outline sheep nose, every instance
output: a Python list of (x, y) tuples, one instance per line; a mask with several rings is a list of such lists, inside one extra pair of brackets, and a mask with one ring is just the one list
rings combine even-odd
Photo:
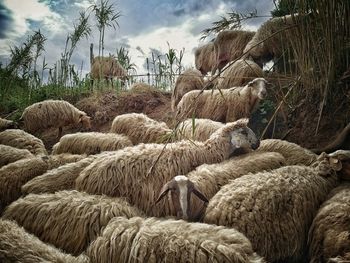
[(252, 149), (255, 150), (260, 146), (260, 140), (257, 140), (257, 142), (253, 144), (252, 145)]

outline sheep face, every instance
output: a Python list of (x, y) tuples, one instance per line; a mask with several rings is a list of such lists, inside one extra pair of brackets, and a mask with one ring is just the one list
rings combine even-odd
[(187, 177), (183, 175), (178, 175), (168, 182), (163, 186), (156, 202), (157, 203), (169, 192), (171, 193), (170, 198), (172, 202), (178, 219), (191, 220), (197, 219), (197, 215), (193, 215), (191, 209), (191, 205), (190, 201), (192, 192), (194, 194), (204, 202), (203, 208), (208, 202), (207, 198), (203, 195)]
[(259, 140), (251, 129), (247, 127), (243, 127), (235, 130), (231, 132), (230, 136), (231, 138), (231, 144), (233, 149), (231, 155), (239, 153), (245, 153), (258, 148), (260, 144)]
[(248, 86), (252, 88), (251, 89), (252, 95), (260, 99), (261, 100), (265, 99), (267, 92), (266, 87), (268, 83), (264, 78), (256, 78), (248, 83)]
[(91, 130), (91, 118), (89, 116), (85, 115), (81, 115), (79, 121), (85, 129), (90, 130)]

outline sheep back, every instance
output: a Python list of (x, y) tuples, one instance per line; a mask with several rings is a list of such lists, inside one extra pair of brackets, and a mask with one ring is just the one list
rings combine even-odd
[(47, 162), (40, 157), (33, 157), (35, 158), (22, 159), (12, 163), (0, 168), (0, 214), (5, 206), (17, 199), (21, 196), (21, 186), (33, 178), (44, 173), (48, 168)]
[(81, 116), (86, 116), (85, 112), (81, 111), (68, 102), (63, 100), (46, 100), (41, 102), (35, 103), (29, 106), (24, 110), (21, 118), (24, 120), (24, 124), (25, 128), (28, 132), (35, 133), (36, 131), (52, 127), (63, 127), (72, 124), (76, 125), (80, 122)]
[(191, 139), (197, 141), (205, 141), (210, 138), (211, 134), (213, 134), (215, 131), (224, 126), (224, 124), (220, 122), (213, 121), (209, 119), (187, 119), (179, 124), (177, 127), (177, 131), (176, 135), (177, 139), (181, 140), (182, 139)]
[(17, 124), (16, 126), (16, 123), (10, 120), (5, 119), (1, 118), (0, 119), (0, 131), (2, 131), (8, 129), (12, 129), (16, 128)]
[(198, 48), (195, 51), (195, 67), (204, 75), (208, 73), (208, 72), (215, 71), (216, 65), (216, 57), (215, 50), (213, 42), (210, 42)]
[(47, 155), (47, 151), (46, 151), (44, 143), (41, 140), (34, 136), (22, 130), (18, 129), (7, 129), (7, 130), (0, 132), (0, 144), (11, 146), (16, 148), (25, 149), (29, 150), (32, 154), (37, 155)]
[(135, 145), (142, 143), (159, 143), (165, 140), (168, 135), (172, 133), (172, 130), (163, 122), (159, 122), (154, 120), (150, 118), (146, 115), (141, 113), (130, 113), (117, 116), (113, 121), (111, 127), (110, 132), (115, 133), (126, 135), (131, 141)]
[(286, 262), (300, 262), (305, 257), (307, 236), (307, 232), (320, 205), (325, 199), (330, 190), (337, 184), (337, 176), (332, 172), (326, 177), (319, 174), (316, 168), (301, 166), (286, 166), (271, 171), (245, 175), (232, 181), (228, 184), (222, 187), (216, 195), (209, 202), (204, 219), (205, 223), (221, 225), (235, 228), (245, 234), (252, 243), (254, 250), (269, 262), (281, 261)]
[(347, 252), (350, 256), (350, 184), (343, 184), (333, 190), (328, 197), (329, 199), (322, 205), (313, 221), (313, 222), (309, 231), (309, 255), (311, 263), (322, 262), (328, 262), (331, 258), (344, 256)]
[(86, 155), (64, 153), (63, 153), (62, 154), (50, 155), (49, 158), (48, 162), (49, 164), (49, 170), (54, 169), (60, 166), (64, 165), (68, 163), (74, 163), (86, 158)]
[(75, 154), (95, 154), (99, 153), (103, 151), (113, 151), (121, 149), (128, 146), (132, 146), (132, 144), (128, 137), (123, 135), (111, 133), (89, 132), (80, 133), (68, 134), (61, 137), (60, 141), (53, 146), (52, 154), (68, 153)]
[(58, 249), (41, 241), (35, 236), (28, 233), (21, 227), (12, 221), (0, 219), (0, 262), (14, 262), (37, 263), (47, 262), (66, 263), (88, 263), (90, 260), (85, 254), (78, 257), (74, 257), (68, 254), (65, 254)]
[(175, 85), (175, 87), (172, 93), (171, 102), (171, 107), (173, 111), (175, 111), (177, 105), (181, 99), (184, 94), (192, 90), (201, 90), (204, 86), (204, 81), (201, 72), (195, 69), (186, 69), (177, 79)]
[(262, 258), (255, 254), (252, 249), (249, 240), (236, 230), (222, 227), (197, 223), (190, 223), (180, 220), (164, 220), (153, 218), (149, 218), (145, 219), (137, 217), (129, 219), (118, 217), (111, 220), (103, 231), (102, 235), (95, 240), (90, 246), (86, 252), (92, 261), (97, 263), (102, 262), (128, 262), (132, 263), (153, 262), (199, 262), (203, 263), (208, 262), (264, 262)]
[(127, 76), (127, 72), (115, 58), (111, 56), (109, 57), (104, 57), (98, 56), (93, 59), (90, 75), (92, 79), (97, 79), (106, 78), (117, 77), (121, 79), (123, 79)]
[(0, 168), (3, 166), (16, 161), (23, 159), (34, 157), (32, 153), (31, 153), (26, 149), (20, 149), (13, 147), (5, 145), (0, 144)]
[(318, 156), (309, 150), (302, 147), (294, 143), (289, 142), (284, 140), (274, 139), (265, 139), (260, 142), (260, 145), (257, 151), (262, 152), (278, 152), (284, 156), (286, 160), (286, 165), (310, 165), (316, 161), (317, 157)]
[(19, 225), (23, 226), (26, 230), (36, 235), (43, 241), (54, 245), (74, 255), (79, 255), (86, 249), (90, 242), (98, 236), (101, 229), (106, 226), (110, 219), (117, 216), (130, 217), (143, 215), (139, 210), (131, 206), (124, 200), (117, 198), (112, 198), (104, 196), (92, 195), (75, 191), (62, 191), (51, 194), (42, 194), (38, 195), (32, 194), (20, 199), (8, 206), (4, 213), (3, 218), (16, 221)]

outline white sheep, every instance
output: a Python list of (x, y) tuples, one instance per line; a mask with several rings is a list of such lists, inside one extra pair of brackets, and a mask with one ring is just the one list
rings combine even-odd
[(227, 89), (232, 87), (243, 86), (249, 82), (256, 78), (263, 77), (264, 73), (262, 69), (259, 65), (254, 62), (250, 60), (240, 59), (235, 62), (223, 71), (223, 73), (218, 77), (217, 84), (217, 88), (222, 89)]
[(206, 142), (199, 142), (183, 141), (172, 143), (166, 145), (158, 144), (141, 144), (137, 146), (122, 149), (107, 157), (103, 158), (98, 158), (82, 171), (76, 181), (76, 189), (95, 194), (105, 194), (111, 196), (118, 196), (125, 197), (133, 205), (137, 206), (149, 215), (160, 216), (171, 213), (168, 211), (161, 211), (153, 205), (163, 184), (178, 174), (186, 174), (198, 166), (204, 163), (218, 163), (228, 158), (238, 150), (242, 152), (258, 148), (259, 142), (255, 135), (247, 126), (248, 119), (242, 119), (233, 123), (229, 123), (217, 131)]
[(179, 123), (176, 129), (176, 137), (178, 140), (183, 139), (189, 139), (197, 141), (206, 141), (215, 131), (224, 126), (224, 124), (220, 122), (213, 121), (209, 119), (188, 119), (184, 121), (180, 123)]
[(25, 230), (14, 222), (9, 220), (0, 219), (0, 262), (7, 263), (13, 262), (34, 263), (52, 262), (61, 263), (89, 263), (90, 259), (86, 255), (82, 255), (75, 257), (64, 253), (58, 249), (41, 241), (35, 236), (26, 232)]
[(183, 95), (192, 90), (199, 90), (203, 89), (204, 85), (204, 80), (202, 75), (201, 72), (195, 69), (188, 69), (181, 73), (181, 74), (177, 79), (175, 85), (175, 87), (172, 93), (171, 102), (171, 107), (173, 111), (175, 111), (177, 105), (183, 96)]
[[(205, 205), (202, 201), (207, 202), (219, 191), (221, 187), (233, 180), (249, 173), (255, 173), (263, 171), (272, 170), (280, 167), (285, 164), (285, 159), (281, 154), (272, 152), (263, 153), (257, 152), (253, 152), (238, 156), (237, 156), (216, 164), (204, 164), (187, 174), (187, 176), (177, 176), (163, 186), (158, 198), (156, 202), (160, 201), (169, 191), (171, 193), (170, 200), (173, 205), (176, 212), (176, 217), (184, 219), (194, 221), (200, 220), (204, 213)], [(191, 198), (192, 193), (196, 195), (199, 198)]]
[(54, 127), (59, 129), (58, 137), (61, 137), (63, 127), (71, 124), (76, 125), (80, 123), (87, 129), (91, 129), (91, 125), (90, 118), (85, 112), (81, 111), (68, 102), (63, 100), (46, 100), (41, 102), (35, 103), (27, 107), (23, 112), (21, 118), (24, 122), (24, 127), (28, 132), (33, 133), (47, 128)]
[(13, 147), (5, 145), (0, 144), (0, 168), (3, 166), (16, 161), (27, 158), (34, 157), (34, 155), (26, 149), (20, 149)]
[(81, 133), (68, 134), (61, 137), (59, 142), (54, 145), (52, 150), (52, 154), (68, 153), (77, 154), (95, 154), (99, 153), (103, 151), (113, 151), (121, 149), (125, 147), (133, 145), (127, 136), (111, 133), (89, 132)]
[(347, 184), (343, 184), (334, 189), (329, 195), (327, 201), (322, 204), (322, 206), (317, 213), (310, 228), (309, 233), (308, 243), (310, 263), (324, 262), (328, 262), (331, 258), (344, 256), (346, 253), (350, 254), (350, 185), (348, 182)]
[(0, 168), (0, 215), (4, 207), (20, 197), (21, 195), (21, 186), (33, 178), (44, 173), (48, 169), (48, 165), (47, 160), (49, 159), (46, 156), (42, 157), (35, 157), (26, 159), (22, 159), (15, 162), (9, 164)]
[(51, 194), (41, 194), (39, 195), (31, 194), (14, 202), (7, 207), (3, 214), (3, 219), (13, 220), (30, 232), (36, 235), (43, 241), (54, 245), (76, 256), (82, 253), (93, 240), (98, 236), (101, 229), (106, 226), (110, 219), (117, 216), (129, 217), (140, 216), (144, 215), (138, 209), (129, 205), (126, 201), (119, 198), (113, 198), (101, 195), (92, 195), (75, 191), (61, 191)]
[(172, 130), (163, 122), (159, 122), (154, 120), (150, 118), (146, 115), (141, 113), (129, 113), (127, 114), (119, 115), (113, 120), (110, 132), (120, 134), (126, 135), (131, 141), (135, 145), (142, 143), (160, 143), (164, 141), (172, 134)]
[(245, 234), (251, 241), (254, 249), (269, 262), (279, 262), (283, 261), (300, 262), (305, 258), (305, 251), (308, 229), (320, 205), (326, 198), (331, 189), (337, 185), (338, 177), (335, 172), (341, 170), (342, 164), (336, 156), (329, 156), (323, 153), (312, 166), (286, 166), (271, 171), (245, 175), (232, 181), (221, 188), (217, 194), (210, 200), (203, 221), (207, 223), (233, 227)]
[(257, 151), (262, 152), (277, 152), (281, 154), (285, 157), (287, 165), (310, 165), (316, 161), (317, 155), (309, 150), (302, 147), (294, 143), (289, 142), (284, 140), (276, 139), (266, 139), (261, 141), (260, 145)]
[(87, 250), (87, 254), (90, 258), (92, 262), (99, 263), (127, 262), (132, 263), (161, 262), (182, 262), (205, 263), (213, 262), (232, 263), (259, 263), (265, 261), (253, 251), (249, 240), (243, 235), (234, 229), (198, 223), (190, 223), (180, 220), (165, 220), (154, 218), (149, 218), (145, 219), (138, 217), (128, 219), (121, 217), (116, 217), (111, 220), (103, 231), (102, 235), (95, 240)]
[(127, 78), (127, 72), (113, 56), (105, 57), (98, 56), (93, 59), (93, 61), (90, 74), (91, 79), (103, 79), (110, 80), (114, 77), (116, 77), (122, 80), (126, 80)]
[(0, 132), (0, 144), (2, 144), (10, 146), (21, 149), (25, 149), (29, 150), (32, 154), (37, 155), (47, 155), (47, 152), (44, 143), (38, 138), (22, 130), (18, 129), (7, 129), (7, 130)]
[(185, 94), (178, 105), (177, 109), (177, 118), (181, 120), (194, 116), (197, 118), (208, 118), (215, 121), (226, 122), (231, 122), (241, 118), (249, 117), (255, 111), (259, 104), (259, 102), (265, 98), (267, 93), (266, 88), (266, 80), (262, 78), (256, 78), (243, 87), (235, 87), (223, 90), (192, 91)]

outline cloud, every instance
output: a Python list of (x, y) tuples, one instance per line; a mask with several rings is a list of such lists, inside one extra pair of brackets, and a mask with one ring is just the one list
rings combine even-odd
[(6, 38), (7, 35), (6, 32), (11, 26), (11, 25), (13, 22), (13, 20), (11, 16), (11, 11), (9, 10), (0, 2), (0, 39)]

